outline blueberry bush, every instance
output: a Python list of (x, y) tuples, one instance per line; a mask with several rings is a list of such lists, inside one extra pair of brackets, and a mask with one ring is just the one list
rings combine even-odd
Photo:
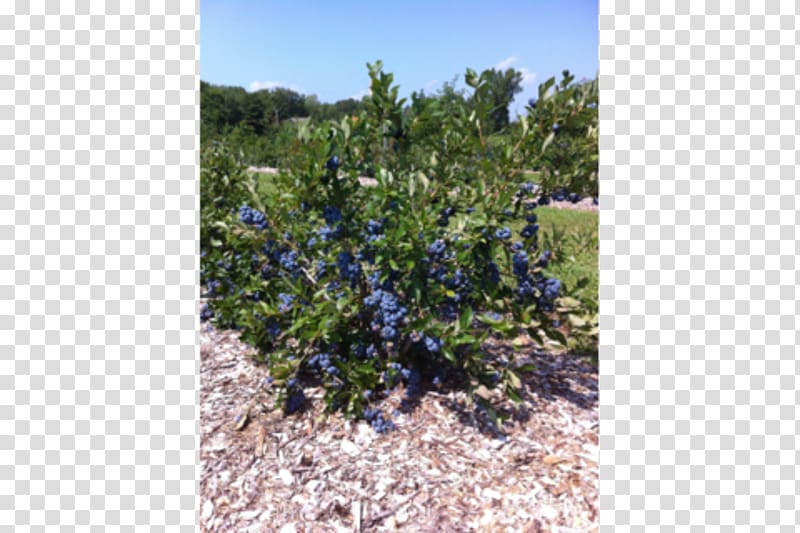
[[(540, 247), (533, 185), (521, 179), (531, 164), (546, 164), (536, 127), (526, 127), (512, 146), (489, 155), (483, 128), (493, 109), (485, 79), (469, 70), (465, 78), (473, 93), (469, 110), (462, 107), (444, 114), (428, 105), (406, 106), (380, 62), (369, 66), (372, 92), (362, 114), (318, 127), (307, 125), (300, 128), (297, 149), (284, 170), (271, 178), (270, 195), (260, 194), (237, 154), (220, 144), (211, 144), (201, 155), (201, 280), (210, 301), (200, 315), (220, 327), (237, 328), (269, 367), (283, 408), (290, 413), (304, 406), (303, 385), (314, 382), (324, 387), (327, 408), (368, 420), (378, 433), (394, 428), (390, 417), (376, 408), (376, 400), (398, 386), (411, 398), (427, 384), (436, 384), (452, 375), (465, 385), (469, 398), (496, 414), (487, 401), (487, 390), (496, 388), (518, 402), (521, 372), (529, 369), (510, 360), (493, 360), (480, 347), (490, 335), (509, 339), (525, 332), (540, 343), (547, 338), (565, 342), (563, 334), (555, 327), (569, 306), (560, 305), (561, 282), (545, 272), (551, 254)], [(363, 184), (359, 176), (374, 176), (375, 184)], [(432, 120), (439, 124), (435, 137), (429, 133)]]
[(598, 86), (597, 79), (574, 84), (574, 76), (565, 70), (559, 83), (553, 77), (539, 86), (539, 98), (528, 101), (528, 115), (524, 125), (531, 127), (531, 134), (526, 140), (529, 149), (540, 152), (535, 164), (541, 173), (540, 183), (544, 202), (548, 199), (577, 201), (582, 196), (598, 197), (598, 129), (599, 123), (598, 106)]

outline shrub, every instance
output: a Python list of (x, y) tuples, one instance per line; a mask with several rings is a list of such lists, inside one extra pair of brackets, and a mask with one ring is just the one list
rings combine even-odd
[[(383, 73), (381, 62), (370, 66), (371, 96), (362, 115), (320, 127), (302, 126), (298, 137), (302, 146), (287, 168), (270, 180), (272, 194), (261, 197), (239, 161), (223, 147), (215, 144), (202, 154), (203, 203), (202, 278), (212, 300), (203, 315), (223, 326), (241, 328), (244, 340), (257, 347), (282, 395), (287, 412), (296, 411), (303, 404), (302, 385), (312, 379), (324, 386), (326, 406), (371, 421), (377, 432), (393, 428), (390, 420), (370, 405), (383, 394), (401, 384), (410, 396), (447, 372), (464, 377), (469, 398), (485, 404), (486, 389), (497, 388), (519, 401), (519, 369), (513, 362), (488, 359), (480, 347), (490, 334), (509, 339), (524, 331), (540, 342), (546, 337), (566, 341), (553, 325), (561, 283), (543, 273), (549, 254), (540, 252), (532, 188), (515, 180), (526, 166), (527, 131), (514, 149), (499, 150), (489, 159), (481, 128), (490, 110), (482, 80), (468, 70), (467, 81), (474, 90), (474, 111), (441, 116), (439, 139), (414, 138), (414, 120), (429, 121), (431, 116), (405, 117), (390, 74)], [(376, 178), (377, 186), (361, 186), (359, 176), (368, 172)], [(525, 221), (522, 231), (512, 231), (513, 221)]]
[(574, 199), (568, 194), (598, 197), (598, 90), (597, 79), (573, 84), (574, 77), (565, 69), (561, 83), (556, 84), (555, 78), (551, 78), (539, 86), (539, 99), (529, 101), (527, 117), (523, 119), (524, 126), (532, 131), (526, 142), (526, 149), (538, 154), (536, 164), (541, 172), (542, 193), (548, 195), (565, 196), (559, 200)]

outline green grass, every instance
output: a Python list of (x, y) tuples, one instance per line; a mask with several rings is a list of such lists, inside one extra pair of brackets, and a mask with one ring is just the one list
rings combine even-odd
[(524, 172), (523, 177), (524, 181), (529, 181), (536, 184), (539, 184), (541, 180), (541, 174), (540, 172), (528, 170)]
[(250, 172), (250, 173), (256, 176), (256, 190), (260, 197), (263, 198), (277, 194), (273, 181), (274, 175), (266, 173)]

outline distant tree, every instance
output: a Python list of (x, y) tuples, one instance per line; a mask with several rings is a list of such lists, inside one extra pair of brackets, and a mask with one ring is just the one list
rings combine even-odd
[(513, 69), (501, 70), (490, 69), (483, 72), (482, 76), (486, 75), (489, 86), (489, 94), (493, 104), (486, 133), (490, 134), (498, 132), (506, 128), (510, 124), (509, 115), (509, 107), (515, 96), (522, 91), (522, 81), (523, 77), (522, 73)]
[(241, 125), (246, 127), (246, 131), (250, 131), (252, 134), (259, 135), (263, 134), (268, 123), (265, 120), (265, 91), (258, 91), (258, 92), (246, 94), (243, 104)]
[(303, 103), (307, 116), (314, 118), (318, 115), (322, 104), (316, 94), (312, 94), (310, 95), (304, 95), (304, 103)]
[(334, 104), (334, 108), (339, 117), (348, 115), (351, 116), (359, 114), (364, 108), (363, 101), (352, 98), (347, 98), (349, 99), (339, 100)]
[(225, 134), (242, 121), (244, 104), (247, 94), (245, 90), (239, 87), (216, 86), (201, 81), (201, 93), (200, 97), (201, 115), (201, 138), (209, 141)]
[(269, 93), (269, 106), (267, 110), (270, 120), (273, 124), (277, 124), (284, 120), (291, 118), (309, 116), (305, 107), (305, 97), (302, 95), (292, 90), (284, 88), (274, 88)]

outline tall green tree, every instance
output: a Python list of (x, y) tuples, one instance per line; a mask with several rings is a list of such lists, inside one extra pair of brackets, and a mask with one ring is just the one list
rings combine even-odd
[(513, 69), (502, 70), (490, 69), (485, 71), (481, 74), (481, 78), (486, 80), (488, 87), (488, 95), (492, 105), (487, 126), (486, 134), (496, 133), (506, 128), (510, 124), (509, 107), (515, 96), (522, 91), (522, 81), (523, 77), (522, 73)]

